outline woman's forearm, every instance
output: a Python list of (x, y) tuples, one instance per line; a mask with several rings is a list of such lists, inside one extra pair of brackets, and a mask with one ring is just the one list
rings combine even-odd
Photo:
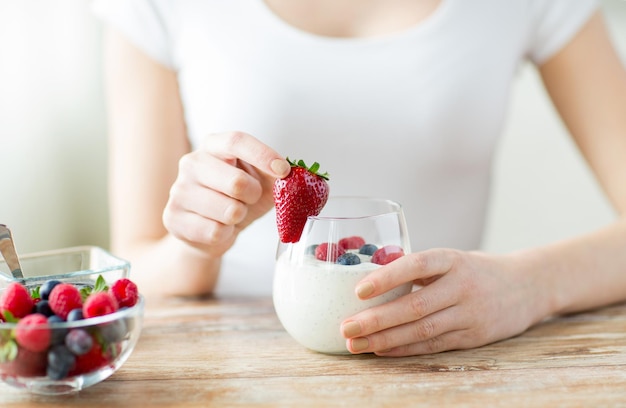
[(203, 251), (196, 249), (169, 235), (159, 240), (126, 245), (123, 249), (113, 250), (115, 254), (131, 261), (131, 277), (141, 289), (142, 294), (149, 296), (200, 296), (212, 293), (216, 285), (220, 266), (220, 258), (210, 258)]

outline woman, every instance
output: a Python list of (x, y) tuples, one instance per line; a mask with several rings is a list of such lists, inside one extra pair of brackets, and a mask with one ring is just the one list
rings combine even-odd
[[(230, 1), (107, 0), (96, 3), (96, 12), (111, 24), (106, 36), (108, 99), (110, 122), (112, 251), (132, 260), (134, 275), (144, 292), (168, 295), (200, 295), (215, 292), (270, 292), (276, 236), (272, 210), (271, 185), (290, 171), (285, 156), (319, 162), (331, 175), (331, 195), (376, 195), (403, 203), (415, 252), (372, 273), (355, 288), (360, 298), (373, 297), (408, 280), (425, 286), (400, 301), (364, 311), (346, 320), (341, 327), (350, 351), (392, 356), (412, 355), (479, 346), (520, 333), (549, 316), (597, 307), (626, 299), (626, 156), (626, 73), (611, 45), (595, 1), (539, 0), (496, 1), (426, 0), (359, 0), (333, 1), (246, 0)], [(477, 252), (484, 223), (493, 150), (503, 124), (511, 83), (519, 64), (528, 59), (537, 66), (549, 94), (574, 139), (621, 217), (606, 228), (561, 242), (504, 255)]]

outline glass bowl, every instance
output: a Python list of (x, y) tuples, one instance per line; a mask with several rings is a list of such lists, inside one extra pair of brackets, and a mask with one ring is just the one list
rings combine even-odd
[[(0, 379), (7, 384), (38, 394), (54, 395), (76, 392), (104, 380), (113, 374), (127, 360), (135, 346), (140, 335), (143, 318), (144, 300), (140, 295), (137, 302), (133, 307), (122, 308), (111, 314), (85, 319), (63, 322), (52, 322), (28, 325), (29, 334), (35, 337), (39, 335), (50, 336), (49, 346), (43, 351), (32, 351), (20, 345), (17, 338), (18, 322), (0, 322)], [(129, 277), (130, 264), (98, 247), (84, 246), (23, 255), (20, 260), (25, 279), (12, 278), (6, 263), (0, 260), (0, 294), (13, 282), (23, 283), (30, 291), (35, 290), (48, 280), (57, 280), (64, 283), (70, 283), (80, 288), (93, 288), (99, 279), (109, 285), (119, 279)], [(92, 345), (74, 358), (74, 362), (65, 374), (51, 369), (55, 359), (63, 358), (62, 344), (66, 343), (69, 333), (78, 332), (87, 333), (90, 340), (82, 341)]]

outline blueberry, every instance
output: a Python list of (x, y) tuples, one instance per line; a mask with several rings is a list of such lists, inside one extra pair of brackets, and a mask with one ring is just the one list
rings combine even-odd
[(364, 244), (359, 250), (359, 254), (367, 255), (371, 256), (375, 253), (378, 248), (376, 245), (372, 244)]
[(48, 300), (40, 300), (36, 303), (35, 308), (35, 312), (38, 313), (42, 314), (47, 317), (54, 315), (54, 313), (51, 308), (49, 304)]
[(126, 324), (124, 320), (116, 320), (111, 322), (103, 324), (99, 326), (100, 333), (105, 341), (110, 343), (114, 343), (122, 340), (125, 338), (128, 331)]
[(318, 244), (313, 244), (309, 246), (305, 249), (305, 254), (309, 254), (314, 255), (315, 253), (315, 251), (318, 246)]
[(49, 319), (47, 319), (49, 323), (61, 323), (66, 321), (64, 319), (57, 315), (52, 315), (47, 318)]
[(71, 329), (65, 338), (65, 344), (68, 350), (75, 355), (79, 356), (85, 354), (90, 351), (93, 345), (93, 339), (85, 330), (79, 329)]
[(348, 252), (343, 254), (338, 257), (336, 262), (339, 264), (344, 265), (355, 265), (360, 264), (360, 258), (356, 254)]
[(42, 300), (48, 300), (50, 294), (53, 288), (57, 285), (61, 283), (60, 281), (56, 280), (48, 280), (42, 284), (39, 290), (39, 294)]
[[(54, 345), (63, 344), (65, 340), (65, 336), (68, 334), (68, 329), (64, 328), (53, 328), (51, 331), (51, 344)], [(62, 318), (56, 315), (52, 315), (47, 318), (49, 323), (63, 323), (64, 321)]]
[(82, 308), (75, 308), (77, 309), (73, 309), (68, 313), (67, 318), (67, 322), (81, 320), (84, 318)]
[(71, 369), (74, 365), (76, 360), (75, 356), (71, 353), (67, 347), (63, 345), (56, 345), (49, 350), (47, 357), (48, 362), (47, 371), (47, 376), (53, 380), (59, 380), (66, 377)]

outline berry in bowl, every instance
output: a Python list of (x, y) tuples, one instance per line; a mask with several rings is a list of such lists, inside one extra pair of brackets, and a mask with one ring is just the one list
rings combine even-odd
[(129, 264), (97, 247), (80, 247), (28, 255), (21, 258), (24, 279), (16, 279), (5, 273), (6, 267), (0, 260), (0, 379), (7, 384), (39, 394), (64, 394), (78, 391), (102, 381), (114, 373), (129, 357), (140, 335), (144, 302), (135, 284), (128, 278)]

